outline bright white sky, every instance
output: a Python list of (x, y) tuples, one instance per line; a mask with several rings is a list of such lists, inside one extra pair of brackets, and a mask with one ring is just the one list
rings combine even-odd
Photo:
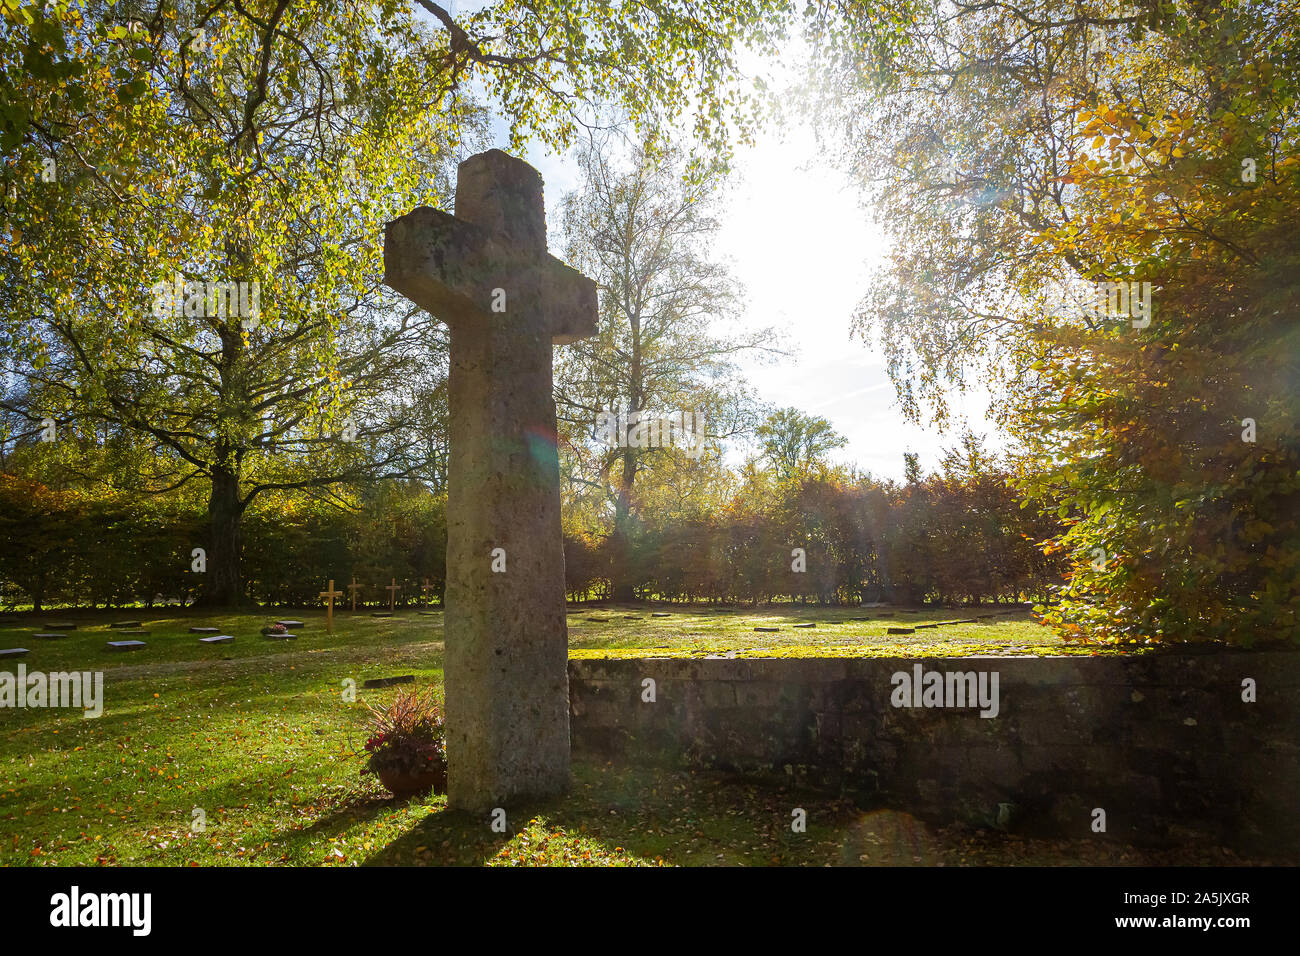
[[(787, 122), (764, 129), (752, 148), (738, 147), (732, 180), (728, 185), (717, 252), (747, 288), (746, 308), (738, 322), (747, 328), (782, 328), (795, 354), (775, 362), (743, 362), (747, 377), (762, 401), (777, 407), (791, 406), (826, 418), (849, 442), (832, 457), (842, 463), (855, 463), (880, 478), (902, 479), (904, 451), (918, 452), (925, 472), (938, 467), (941, 449), (957, 444), (962, 414), (975, 432), (987, 435), (991, 449), (1003, 447), (994, 425), (985, 417), (986, 396), (952, 401), (956, 421), (947, 433), (905, 423), (879, 353), (862, 340), (849, 338), (850, 319), (866, 288), (868, 272), (885, 251), (884, 238), (859, 203), (857, 190), (846, 177), (824, 162), (812, 131), (806, 126)], [(535, 146), (523, 158), (539, 170), (545, 182), (549, 223), (557, 222), (559, 197), (581, 185), (577, 165), (572, 157), (556, 157)], [(504, 124), (494, 124), (494, 145), (505, 149), (508, 141)]]

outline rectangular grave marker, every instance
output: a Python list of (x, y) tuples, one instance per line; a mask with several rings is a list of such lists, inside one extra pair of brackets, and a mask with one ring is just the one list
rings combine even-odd
[(234, 637), (230, 635), (218, 635), (216, 636), (203, 637), (199, 638), (199, 643), (212, 644), (226, 643), (234, 641)]
[(142, 641), (132, 640), (126, 641), (111, 641), (107, 642), (108, 649), (115, 651), (133, 651), (145, 647), (146, 643)]
[(408, 683), (413, 683), (415, 679), (414, 675), (404, 675), (400, 676), (369, 679), (363, 682), (363, 688), (369, 689), (382, 688)]

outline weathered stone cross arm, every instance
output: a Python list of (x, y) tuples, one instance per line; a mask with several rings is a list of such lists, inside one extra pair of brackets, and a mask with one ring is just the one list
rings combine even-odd
[(531, 167), (496, 150), (475, 158), (491, 176), (476, 182), (475, 169), (462, 167), (454, 216), (431, 207), (420, 207), (386, 225), (384, 250), (385, 284), (449, 324), (466, 316), (489, 317), (495, 310), (550, 334), (553, 344), (566, 344), (596, 333), (597, 284), (547, 253), (540, 178)]

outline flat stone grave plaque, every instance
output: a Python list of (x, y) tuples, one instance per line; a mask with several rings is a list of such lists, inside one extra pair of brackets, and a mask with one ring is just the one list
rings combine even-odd
[(272, 632), (270, 633), (265, 633), (264, 638), (268, 640), (296, 640), (298, 635), (291, 633), (280, 633)]
[(816, 624), (812, 622), (808, 623), (799, 623), (792, 626), (795, 628), (812, 628), (816, 627)]
[(216, 636), (203, 637), (199, 638), (199, 643), (211, 644), (215, 644), (232, 642), (235, 638), (231, 635), (218, 635)]
[(893, 635), (909, 634), (914, 633), (914, 628), (902, 627), (889, 627), (886, 634)]
[(927, 623), (925, 624), (917, 624), (915, 629), (930, 629), (937, 628), (939, 624), (933, 623)]
[(198, 626), (189, 628), (189, 633), (196, 634), (214, 634), (218, 633), (219, 629), (215, 627), (209, 627)]
[(73, 623), (47, 623), (43, 626), (50, 631), (68, 631), (77, 629), (77, 625)]
[(109, 624), (110, 629), (133, 628), (137, 628), (142, 626), (142, 621), (124, 621)]
[(285, 627), (289, 629), (293, 629), (300, 628), (304, 626), (303, 622), (294, 620), (280, 620), (275, 622), (277, 624)]
[(142, 641), (132, 640), (126, 641), (111, 641), (107, 642), (108, 649), (114, 651), (133, 651), (145, 647), (146, 643)]
[(629, 620), (638, 620), (642, 619), (642, 616), (638, 615), (624, 615), (624, 619)]
[(779, 627), (758, 626), (754, 627), (754, 631), (759, 632), (775, 632), (779, 631)]
[(651, 614), (651, 617), (656, 618), (664, 618), (672, 616), (670, 613), (664, 612), (655, 612)]
[(587, 620), (591, 621), (602, 622), (606, 622), (612, 619), (608, 617), (587, 616)]
[(40, 632), (33, 635), (35, 638), (42, 639), (59, 639), (66, 638), (69, 636), (65, 633), (45, 632)]
[(369, 679), (363, 682), (363, 688), (381, 688), (408, 683), (413, 683), (415, 679), (414, 675), (402, 675), (398, 676)]
[(147, 636), (151, 633), (147, 630), (139, 629), (123, 629), (119, 630), (119, 634), (125, 634), (141, 636)]
[(0, 658), (17, 657), (21, 657), (28, 654), (29, 650), (25, 648), (11, 648), (7, 649), (0, 649)]
[(965, 620), (960, 620), (953, 623), (957, 624), (974, 624), (979, 622), (975, 619), (967, 619)]

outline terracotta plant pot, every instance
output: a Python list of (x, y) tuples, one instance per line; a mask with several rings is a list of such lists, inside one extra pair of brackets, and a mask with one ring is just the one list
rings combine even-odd
[(414, 774), (391, 770), (379, 771), (378, 776), (383, 786), (399, 799), (430, 792), (443, 795), (446, 791), (446, 769), (437, 769)]

